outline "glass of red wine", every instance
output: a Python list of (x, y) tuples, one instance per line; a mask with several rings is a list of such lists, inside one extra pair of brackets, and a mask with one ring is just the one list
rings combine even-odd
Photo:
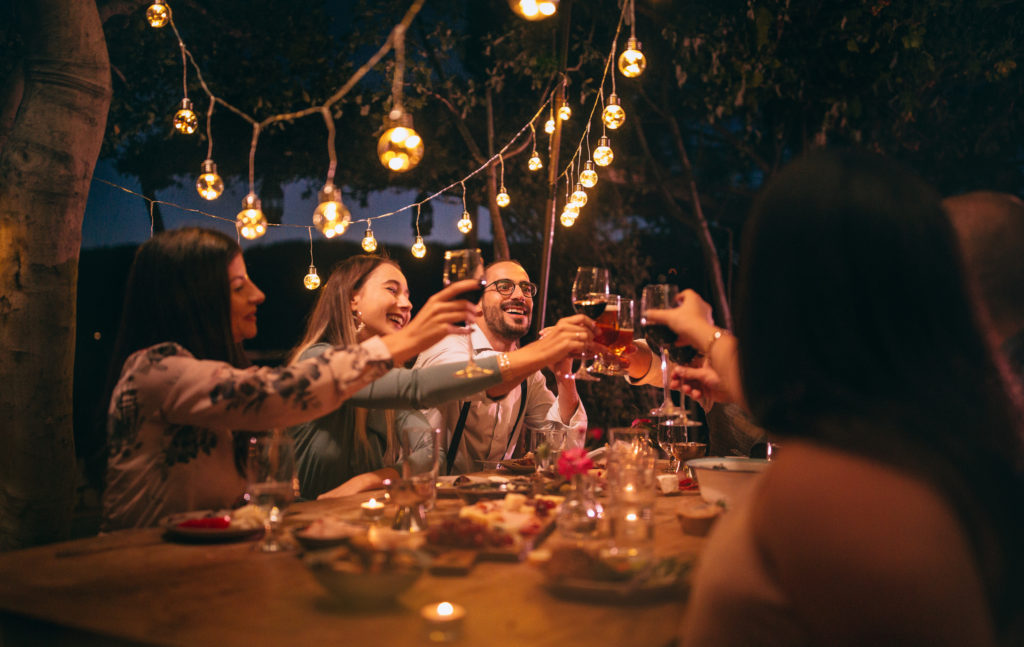
[[(660, 324), (648, 324), (646, 314), (649, 309), (669, 309), (675, 307), (678, 287), (668, 284), (654, 284), (643, 287), (641, 299), (641, 323), (645, 338), (653, 351), (660, 354), (663, 385), (663, 403), (649, 413), (654, 416), (670, 416), (685, 415), (685, 409), (675, 406), (670, 397), (669, 384), (670, 380), (669, 369), (670, 352), (674, 349), (677, 336), (668, 326)], [(682, 352), (678, 355), (681, 359), (688, 353)], [(693, 358), (694, 352), (688, 359)]]
[[(572, 289), (572, 300), (574, 311), (596, 320), (603, 314), (607, 306), (609, 295), (609, 273), (607, 269), (590, 266), (578, 266)], [(579, 369), (568, 377), (582, 381), (598, 381), (587, 370), (587, 361), (591, 356), (584, 354)]]
[[(479, 249), (446, 250), (443, 271), (443, 282), (446, 287), (454, 282), (467, 279), (476, 279), (479, 283), (479, 288), (468, 290), (460, 294), (460, 298), (464, 298), (474, 303), (479, 303), (482, 297), (484, 288), (486, 284), (484, 277), (484, 263)], [(474, 349), (472, 341), (472, 335), (467, 334), (468, 358), (466, 366), (455, 373), (455, 377), (469, 378), (490, 374), (494, 371), (479, 366), (474, 360)]]

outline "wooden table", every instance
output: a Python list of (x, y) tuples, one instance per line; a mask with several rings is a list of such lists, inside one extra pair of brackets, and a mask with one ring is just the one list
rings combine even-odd
[[(0, 645), (43, 644), (125, 645), (130, 644), (191, 645), (315, 645), (340, 644), (395, 647), (426, 644), (419, 608), (445, 599), (463, 605), (467, 611), (463, 638), (455, 644), (496, 646), (635, 645), (658, 647), (673, 644), (685, 606), (684, 597), (643, 606), (617, 606), (568, 601), (553, 597), (543, 588), (540, 570), (527, 563), (480, 562), (468, 576), (442, 577), (425, 574), (390, 609), (353, 611), (327, 594), (294, 553), (263, 554), (252, 551), (253, 541), (219, 544), (183, 544), (166, 541), (160, 528), (127, 531), (0, 554)], [(699, 503), (699, 496), (659, 496), (655, 508), (656, 552), (698, 554), (704, 538), (683, 535), (676, 517), (677, 510)], [(373, 492), (354, 497), (296, 504), (289, 509), (289, 522), (297, 525), (330, 511), (353, 510)]]

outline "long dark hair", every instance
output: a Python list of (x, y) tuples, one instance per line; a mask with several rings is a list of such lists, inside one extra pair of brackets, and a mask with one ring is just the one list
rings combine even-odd
[(942, 210), (938, 194), (920, 178), (892, 161), (860, 150), (815, 152), (790, 165), (769, 182), (756, 202), (744, 235), (742, 272), (737, 315), (741, 378), (745, 395), (757, 422), (778, 436), (802, 437), (882, 461), (931, 483), (954, 506), (972, 540), (978, 563), (989, 588), (997, 622), (1003, 625), (1019, 616), (1024, 565), (1018, 511), (1023, 493), (1021, 412), (1006, 383), (1007, 375), (986, 338), (969, 297), (953, 228)]

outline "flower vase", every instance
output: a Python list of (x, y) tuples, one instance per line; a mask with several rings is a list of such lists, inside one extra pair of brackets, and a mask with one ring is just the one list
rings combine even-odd
[(572, 478), (570, 491), (562, 503), (556, 522), (559, 533), (564, 538), (574, 540), (585, 540), (594, 538), (599, 534), (600, 525), (604, 515), (602, 507), (594, 495), (593, 485), (588, 476), (581, 474), (574, 474)]

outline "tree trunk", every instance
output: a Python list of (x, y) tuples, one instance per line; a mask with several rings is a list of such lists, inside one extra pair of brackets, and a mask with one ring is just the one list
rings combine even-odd
[(9, 132), (0, 137), (4, 147), (0, 152), (0, 385), (0, 549), (12, 549), (63, 539), (69, 535), (75, 490), (75, 460), (72, 421), (72, 385), (74, 350), (76, 289), (82, 220), (90, 183), (104, 133), (111, 94), (110, 71), (105, 40), (95, 2), (79, 0), (36, 0), (19, 3), (15, 13), (26, 42), (26, 55), (16, 74), (23, 74), (24, 84), (16, 114)]

